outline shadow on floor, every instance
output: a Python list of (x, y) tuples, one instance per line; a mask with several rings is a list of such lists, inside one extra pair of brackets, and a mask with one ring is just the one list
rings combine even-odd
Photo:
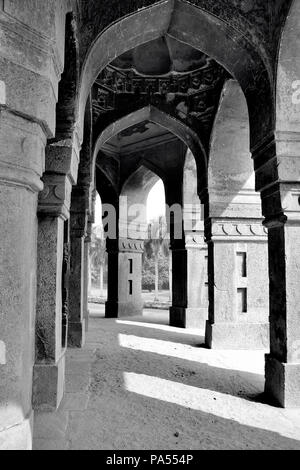
[[(66, 370), (70, 393), (58, 412), (45, 416), (37, 414), (35, 432), (35, 449), (50, 449), (59, 448), (71, 450), (136, 450), (151, 449), (155, 450), (224, 449), (300, 449), (300, 431), (282, 410), (256, 402), (263, 390), (264, 379), (262, 374), (235, 369), (244, 361), (240, 358), (231, 370), (231, 353), (202, 350), (196, 346), (199, 342), (199, 335), (188, 334), (184, 331), (161, 330), (159, 325), (133, 319), (110, 320), (92, 318), (84, 350), (69, 351)], [(64, 424), (61, 433), (57, 433), (57, 423), (61, 418)], [(46, 432), (42, 425), (43, 419), (47, 421)], [(237, 351), (238, 356), (243, 354)]]

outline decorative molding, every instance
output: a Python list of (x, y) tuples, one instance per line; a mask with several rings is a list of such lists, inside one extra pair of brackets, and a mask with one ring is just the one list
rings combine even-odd
[(121, 238), (123, 239), (119, 239), (119, 252), (129, 252), (142, 253), (144, 250), (144, 241), (140, 240), (135, 240), (125, 239)]
[(54, 172), (54, 173), (67, 175), (71, 178), (72, 184), (76, 184), (78, 175), (80, 148), (79, 143), (77, 139), (63, 139), (65, 140), (55, 141), (49, 144), (46, 148), (46, 171), (49, 172)]
[(191, 248), (194, 249), (207, 250), (207, 244), (205, 243), (204, 236), (204, 232), (200, 233), (196, 232), (197, 233), (191, 233), (185, 234), (186, 248), (187, 249)]
[(88, 220), (87, 211), (83, 212), (71, 212), (70, 222), (70, 226), (71, 238), (82, 238), (87, 236)]
[[(267, 234), (268, 232), (266, 228), (263, 224), (263, 219), (261, 222), (249, 221), (216, 221), (212, 220), (210, 232), (211, 232), (211, 241), (229, 241), (229, 240), (236, 241), (262, 241), (267, 242)], [(207, 241), (210, 241), (208, 238)]]
[[(142, 107), (151, 104), (155, 106), (161, 106), (180, 119), (186, 121), (193, 119), (199, 120), (205, 126), (212, 124), (222, 87), (227, 74), (223, 68), (208, 57), (206, 65), (199, 70), (182, 74), (166, 76), (142, 76), (132, 71), (122, 71), (111, 66), (106, 67), (99, 76), (94, 85), (93, 94), (93, 111), (94, 123), (101, 116), (120, 107), (119, 100), (127, 100), (130, 104), (134, 99)], [(218, 99), (214, 98), (217, 93)]]
[(69, 177), (64, 175), (50, 174), (52, 175), (45, 174), (43, 178), (44, 184), (44, 189), (39, 195), (38, 215), (43, 215), (61, 217), (65, 220), (69, 218), (69, 213), (70, 209), (71, 199), (72, 184)]
[(0, 162), (0, 183), (6, 185), (18, 187), (23, 187), (35, 193), (42, 191), (44, 187), (39, 175), (33, 170), (21, 167), (4, 162)]

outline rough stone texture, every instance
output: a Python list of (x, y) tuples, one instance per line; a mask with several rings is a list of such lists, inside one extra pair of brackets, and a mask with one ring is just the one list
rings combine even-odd
[[(36, 253), (37, 227), (36, 211), (37, 207), (37, 191), (41, 186), (39, 179), (43, 163), (43, 141), (41, 132), (37, 126), (17, 116), (12, 116), (9, 112), (0, 110), (0, 138), (3, 145), (0, 146), (0, 210), (1, 214), (0, 233), (1, 238), (0, 251), (0, 283), (1, 287), (0, 304), (0, 336), (5, 355), (1, 360), (0, 370), (1, 374), (0, 387), (0, 441), (3, 448), (17, 447), (29, 449), (31, 445), (31, 434), (30, 423), (26, 420), (31, 414), (33, 363), (34, 359), (34, 335), (35, 325), (37, 257)], [(33, 151), (33, 159), (29, 159)]]
[(265, 376), (266, 378), (265, 393), (275, 400), (279, 405), (285, 408), (300, 408), (300, 393), (299, 389), (300, 377), (300, 364), (285, 364), (279, 361), (270, 355), (266, 356)]
[(69, 288), (70, 292), (69, 303), (70, 313), (68, 329), (68, 346), (74, 348), (83, 346), (84, 342), (86, 326), (85, 327), (84, 310), (84, 292), (83, 288), (84, 284), (84, 277), (83, 279), (84, 271), (84, 237), (77, 237), (71, 233), (71, 264)]
[(56, 410), (59, 406), (63, 397), (65, 388), (65, 355), (64, 352), (62, 356), (56, 363), (46, 364), (36, 363), (34, 367), (33, 384), (33, 405), (35, 410), (50, 411)]
[(61, 340), (62, 334), (62, 291), (61, 293), (62, 279), (63, 249), (63, 237), (64, 223), (63, 219), (56, 217), (43, 217), (39, 220), (38, 243), (38, 281), (37, 304), (36, 331), (37, 338), (36, 347), (36, 360), (39, 362), (48, 362), (55, 361), (61, 356), (62, 348)]
[(219, 322), (212, 325), (208, 320), (207, 324), (205, 342), (210, 349), (227, 350), (225, 349), (233, 350), (231, 349), (240, 350), (259, 350), (268, 349), (269, 345), (269, 325), (266, 323), (259, 323)]

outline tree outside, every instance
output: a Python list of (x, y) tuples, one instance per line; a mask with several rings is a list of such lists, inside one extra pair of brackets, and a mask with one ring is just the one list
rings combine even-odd
[(166, 221), (164, 217), (160, 217), (159, 219), (151, 221), (148, 227), (148, 238), (145, 242), (145, 248), (143, 260), (142, 288), (150, 292), (155, 291), (155, 301), (159, 301), (159, 292), (163, 290), (170, 290), (171, 285), (170, 278), (171, 275), (169, 249), (170, 242), (168, 234)]
[(103, 230), (101, 226), (94, 226), (92, 232), (92, 238), (90, 248), (90, 288), (100, 290), (100, 297), (104, 297), (104, 287), (106, 283), (107, 279), (107, 265), (106, 242), (104, 236)]

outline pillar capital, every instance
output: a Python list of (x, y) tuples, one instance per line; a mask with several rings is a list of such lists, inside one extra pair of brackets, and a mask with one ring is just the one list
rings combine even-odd
[(86, 236), (87, 234), (87, 223), (88, 219), (87, 215), (87, 211), (83, 211), (85, 212), (71, 212), (70, 225), (71, 237), (74, 238), (81, 238)]
[(204, 236), (204, 231), (198, 232), (185, 232), (186, 249), (202, 249), (207, 250), (207, 244), (205, 243)]
[(283, 182), (275, 184), (262, 193), (263, 212), (265, 217), (264, 225), (269, 228), (281, 226), (286, 223), (300, 225), (300, 183), (295, 183)]
[(77, 132), (73, 131), (73, 138), (62, 139), (53, 141), (46, 146), (46, 172), (59, 174), (64, 175), (68, 175), (73, 185), (77, 183), (79, 161), (80, 147), (81, 149), (79, 138)]
[(0, 181), (7, 185), (18, 187), (23, 187), (35, 193), (43, 190), (43, 184), (41, 179), (44, 169), (44, 157), (46, 140), (46, 136), (40, 125), (26, 118), (13, 114), (7, 109), (2, 109), (0, 105), (0, 138), (1, 142), (0, 153)]
[(38, 214), (56, 217), (60, 217), (66, 220), (69, 218), (70, 204), (71, 200), (72, 184), (69, 177), (65, 175), (55, 174), (48, 174), (46, 173), (43, 178), (44, 184), (44, 189), (39, 195)]

